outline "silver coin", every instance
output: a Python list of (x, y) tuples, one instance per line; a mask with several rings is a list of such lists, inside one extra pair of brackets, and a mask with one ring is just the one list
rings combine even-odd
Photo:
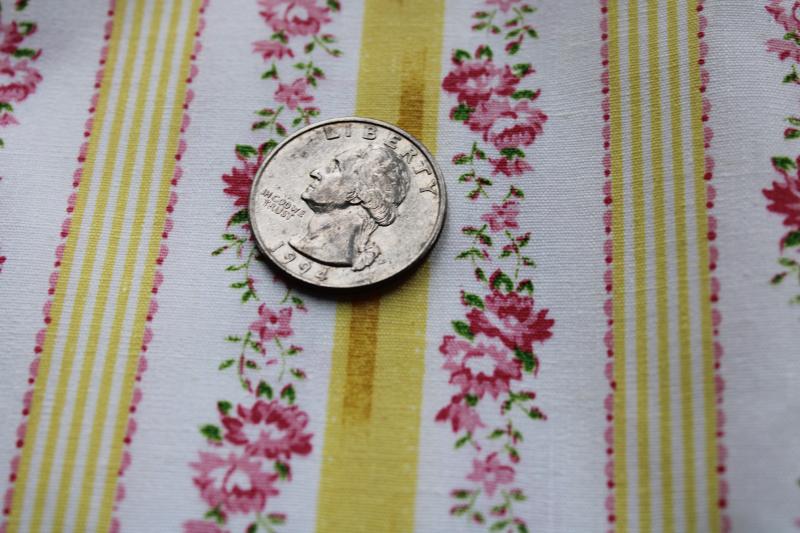
[(404, 271), (419, 261), (433, 246), (442, 228), (446, 205), (445, 182), (433, 157), (419, 141), (396, 126), (372, 119), (349, 117), (319, 122), (298, 131), (275, 148), (259, 168), (252, 186), (249, 208), (250, 222), (261, 251), (281, 269), (293, 277), (317, 286), (335, 288), (362, 287), (379, 283)]

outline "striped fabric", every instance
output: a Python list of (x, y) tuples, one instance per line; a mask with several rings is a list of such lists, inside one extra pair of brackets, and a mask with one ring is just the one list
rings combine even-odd
[[(800, 400), (797, 320), (800, 273), (800, 112), (797, 107), (800, 60), (800, 12), (792, 1), (718, 2), (699, 0), (130, 0), (0, 1), (0, 420), (1, 533), (110, 531), (207, 533), (348, 532), (791, 532), (800, 527)], [(376, 292), (331, 296), (283, 279), (257, 254), (245, 208), (258, 164), (291, 132), (314, 121), (356, 115), (392, 122), (425, 142), (446, 176), (449, 209), (441, 238), (426, 261), (406, 279)]]
[(96, 96), (86, 128), (87, 142), (80, 148), (77, 194), (69, 199), (71, 216), (63, 249), (58, 252), (59, 266), (27, 422), (8, 531), (40, 531), (56, 525), (67, 530), (107, 530), (110, 523), (134, 383), (143, 340), (160, 245), (164, 231), (176, 162), (180, 157), (179, 144), (190, 66), (198, 29), (199, 1), (179, 0), (172, 3), (121, 0), (110, 9), (106, 49), (102, 50)]
[(704, 95), (708, 81), (703, 40), (706, 23), (702, 2), (628, 2), (628, 6), (612, 0), (603, 6), (604, 63), (608, 67), (604, 85), (608, 143), (609, 207), (609, 354), (613, 356), (612, 389), (613, 474), (609, 478), (615, 493), (614, 511), (618, 530), (711, 531), (721, 531), (720, 507), (725, 507), (719, 491), (721, 471), (718, 413), (721, 390), (715, 386), (716, 355), (720, 355), (713, 304), (717, 299), (717, 280), (711, 276), (717, 261), (710, 259), (715, 221), (711, 218), (713, 161), (707, 151), (712, 135), (706, 124), (710, 106)]

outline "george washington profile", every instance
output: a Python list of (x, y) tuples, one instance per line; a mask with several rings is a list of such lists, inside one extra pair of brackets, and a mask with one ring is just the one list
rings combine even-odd
[(312, 181), (300, 196), (314, 213), (309, 222), (307, 232), (290, 240), (289, 244), (300, 253), (321, 263), (334, 266), (349, 266), (357, 272), (370, 266), (382, 252), (370, 237), (378, 227), (391, 225), (398, 215), (398, 208), (405, 199), (411, 184), (411, 174), (406, 163), (389, 147), (378, 145), (346, 151), (335, 156), (325, 167), (314, 170), (310, 173)]

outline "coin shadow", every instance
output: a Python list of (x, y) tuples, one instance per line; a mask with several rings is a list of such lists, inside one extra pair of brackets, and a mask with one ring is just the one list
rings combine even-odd
[(288, 287), (297, 291), (298, 295), (326, 299), (342, 303), (379, 299), (397, 290), (415, 275), (430, 255), (430, 250), (411, 265), (401, 272), (387, 279), (366, 287), (344, 288), (320, 287), (289, 275), (268, 259), (259, 251), (256, 259), (263, 267), (271, 272), (274, 279), (278, 280)]

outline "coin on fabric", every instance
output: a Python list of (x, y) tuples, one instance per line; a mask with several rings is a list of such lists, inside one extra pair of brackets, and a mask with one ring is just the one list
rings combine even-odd
[(419, 141), (398, 127), (372, 119), (349, 117), (316, 123), (298, 131), (274, 148), (257, 171), (251, 191), (249, 211), (251, 225), (261, 251), (281, 269), (293, 277), (317, 286), (333, 288), (353, 288), (377, 284), (406, 270), (419, 261), (433, 246), (442, 228), (446, 205), (445, 184), (441, 173), (430, 153)]

